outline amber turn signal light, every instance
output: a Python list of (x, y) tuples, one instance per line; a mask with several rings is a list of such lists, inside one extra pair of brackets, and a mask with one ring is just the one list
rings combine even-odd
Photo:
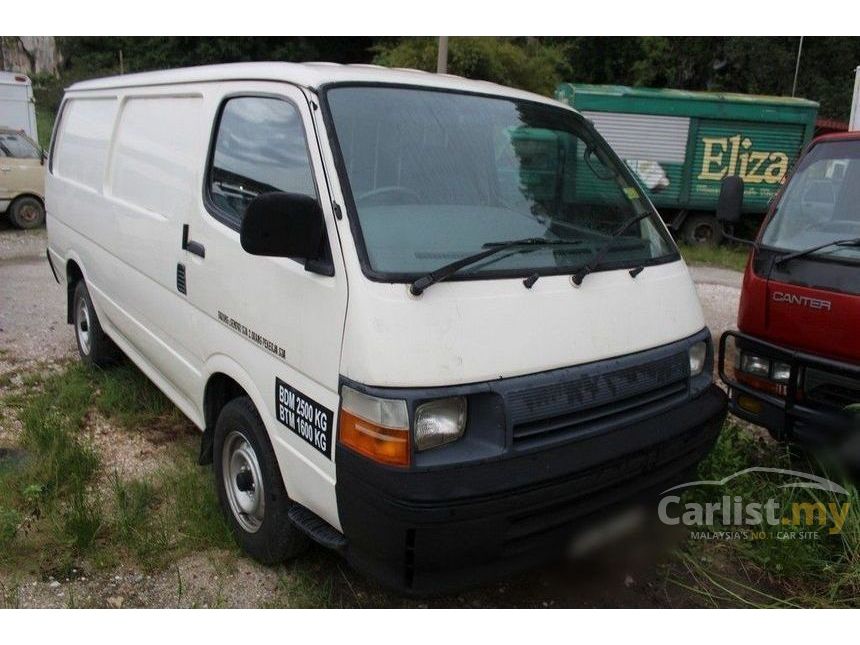
[(409, 420), (405, 401), (381, 398), (364, 393), (348, 386), (343, 386), (342, 393), (339, 430), (338, 435), (341, 444), (366, 457), (383, 464), (399, 466), (408, 466), (410, 462)]
[(390, 465), (407, 466), (409, 462), (408, 429), (395, 429), (383, 427), (361, 418), (345, 410), (341, 410), (339, 437), (342, 444), (363, 455), (375, 461)]

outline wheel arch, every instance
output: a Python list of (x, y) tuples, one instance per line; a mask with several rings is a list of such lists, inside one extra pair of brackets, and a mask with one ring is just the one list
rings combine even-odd
[(202, 406), (205, 427), (201, 441), (199, 463), (203, 465), (212, 463), (212, 448), (215, 425), (221, 410), (230, 400), (240, 396), (247, 396), (257, 409), (261, 417), (265, 416), (265, 403), (261, 394), (257, 389), (249, 375), (232, 359), (221, 353), (208, 359), (206, 366), (206, 381), (203, 389)]
[(74, 293), (78, 282), (82, 280), (86, 283), (86, 278), (78, 258), (74, 257), (67, 258), (65, 268), (65, 275), (67, 291), (67, 324), (74, 324), (73, 313), (73, 307)]
[(15, 203), (19, 201), (24, 198), (30, 197), (35, 199), (41, 203), (43, 210), (45, 207), (45, 201), (43, 196), (37, 193), (31, 192), (23, 192), (16, 195), (10, 200), (9, 209), (11, 210)]

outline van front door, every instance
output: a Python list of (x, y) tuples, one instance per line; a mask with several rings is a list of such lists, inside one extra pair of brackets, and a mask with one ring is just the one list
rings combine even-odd
[[(335, 229), (335, 221), (306, 98), (299, 89), (282, 83), (226, 83), (212, 99), (211, 111), (213, 127), (198, 216), (189, 221), (182, 243), (184, 250), (181, 286), (185, 288), (193, 319), (189, 325), (206, 377), (221, 371), (238, 380), (253, 399), (267, 427), (290, 496), (338, 528), (334, 461), (335, 419), (339, 402), (339, 365), (347, 296), (346, 276)], [(240, 246), (239, 229), (247, 205), (256, 195), (276, 191), (304, 194), (320, 201), (327, 226), (326, 254), (331, 261), (333, 276), (311, 271), (294, 259), (252, 256)]]

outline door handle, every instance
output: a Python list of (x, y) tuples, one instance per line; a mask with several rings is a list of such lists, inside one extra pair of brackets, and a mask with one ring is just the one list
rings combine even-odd
[(203, 244), (195, 241), (189, 240), (189, 224), (183, 224), (182, 241), (182, 249), (205, 259), (205, 248)]

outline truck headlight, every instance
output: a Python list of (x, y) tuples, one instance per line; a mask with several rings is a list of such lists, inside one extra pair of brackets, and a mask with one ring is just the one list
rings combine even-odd
[(786, 363), (778, 361), (773, 361), (771, 376), (774, 381), (781, 383), (788, 383), (790, 378), (791, 366)]
[(416, 409), (414, 428), (414, 438), (416, 450), (425, 450), (457, 440), (462, 436), (466, 424), (467, 406), (465, 397), (453, 397), (431, 401), (420, 405)]
[(770, 360), (767, 358), (744, 352), (741, 357), (740, 366), (741, 371), (757, 376), (768, 378), (770, 373)]
[(696, 376), (702, 373), (705, 366), (707, 351), (707, 345), (705, 341), (700, 341), (690, 346), (688, 351), (689, 355), (690, 373), (691, 376)]

